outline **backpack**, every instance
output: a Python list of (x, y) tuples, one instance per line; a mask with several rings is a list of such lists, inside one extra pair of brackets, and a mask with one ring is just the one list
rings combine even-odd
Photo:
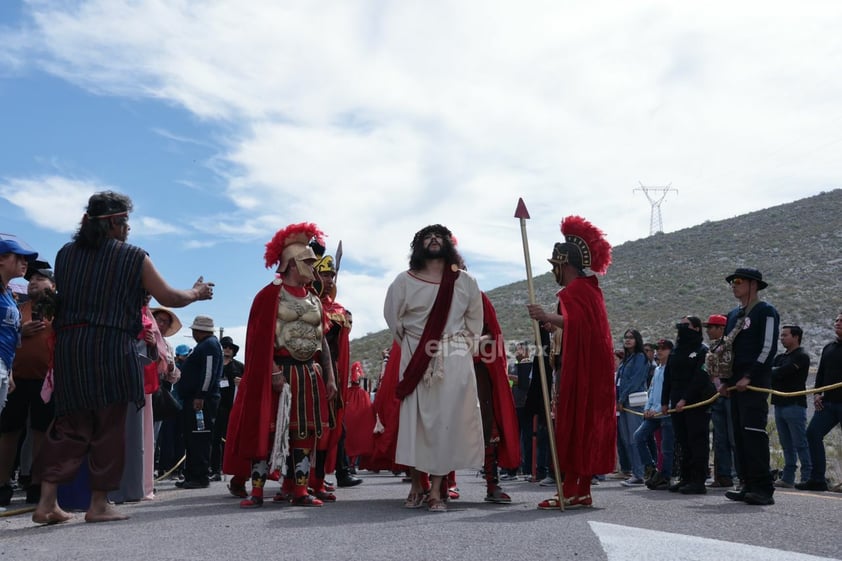
[(742, 311), (735, 326), (729, 334), (712, 342), (708, 353), (705, 359), (705, 364), (708, 374), (714, 377), (725, 379), (732, 377), (733, 356), (733, 342), (744, 326), (749, 313), (756, 303), (756, 301)]

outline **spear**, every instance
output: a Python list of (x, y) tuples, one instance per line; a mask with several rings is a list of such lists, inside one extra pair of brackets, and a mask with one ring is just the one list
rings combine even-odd
[[(540, 327), (537, 320), (532, 320), (533, 334), (537, 345), (538, 361), (543, 400), (548, 430), (548, 436), (553, 467), (558, 494), (559, 509), (564, 511), (561, 474), (558, 462), (553, 422), (551, 414), (549, 395), (544, 358), (544, 350), (541, 341)], [(529, 300), (530, 304), (536, 304), (531, 262), (526, 229), (526, 221), (530, 216), (522, 198), (519, 198), (514, 217), (519, 219), (520, 225), (526, 270)]]

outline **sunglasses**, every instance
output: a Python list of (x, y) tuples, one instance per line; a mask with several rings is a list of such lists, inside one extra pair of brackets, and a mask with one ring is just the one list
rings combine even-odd
[(729, 282), (731, 286), (739, 286), (746, 282), (744, 279), (740, 278), (736, 278)]

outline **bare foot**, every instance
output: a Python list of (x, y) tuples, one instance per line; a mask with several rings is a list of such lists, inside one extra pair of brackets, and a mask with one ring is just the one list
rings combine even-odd
[(42, 524), (51, 525), (65, 522), (74, 517), (57, 506), (54, 509), (46, 511), (37, 510), (33, 512), (32, 521), (38, 524)]
[(85, 521), (89, 523), (116, 521), (125, 520), (129, 519), (129, 516), (117, 510), (110, 505), (106, 505), (103, 509), (95, 511), (88, 510), (85, 516)]

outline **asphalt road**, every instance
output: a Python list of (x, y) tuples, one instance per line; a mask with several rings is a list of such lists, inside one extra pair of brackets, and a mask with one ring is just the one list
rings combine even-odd
[[(68, 523), (49, 527), (34, 526), (28, 514), (0, 517), (0, 561), (213, 560), (241, 559), (394, 561), (433, 560), (467, 561), (568, 559), (587, 560), (676, 560), (805, 561), (821, 558), (842, 558), (842, 493), (777, 492), (775, 506), (754, 507), (726, 500), (720, 490), (701, 496), (686, 496), (641, 488), (627, 489), (617, 481), (603, 482), (593, 490), (594, 508), (562, 511), (537, 511), (536, 504), (555, 490), (523, 481), (504, 483), (505, 490), (514, 497), (511, 505), (484, 503), (485, 483), (472, 472), (459, 472), (458, 485), (462, 495), (445, 514), (402, 508), (409, 486), (390, 473), (362, 474), (365, 483), (355, 488), (337, 490), (338, 502), (317, 509), (266, 504), (262, 509), (240, 510), (237, 499), (229, 496), (224, 483), (213, 483), (208, 490), (179, 490), (170, 482), (160, 483), (156, 500), (120, 506), (132, 518), (128, 521), (100, 524), (86, 524), (81, 513)], [(266, 494), (274, 494), (278, 484), (270, 481)], [(18, 497), (11, 507), (23, 507)]]

